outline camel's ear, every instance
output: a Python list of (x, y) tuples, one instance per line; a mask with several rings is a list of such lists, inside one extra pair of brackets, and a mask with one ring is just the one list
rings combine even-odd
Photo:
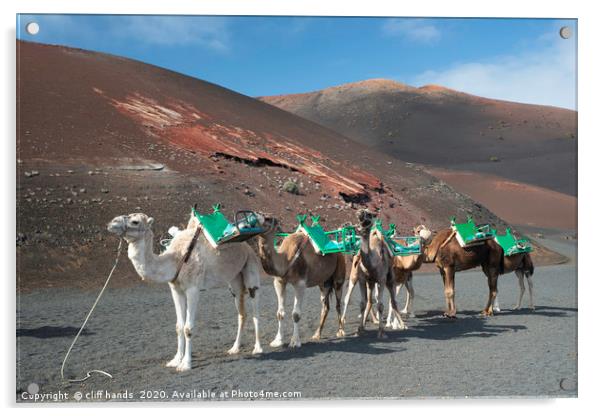
[(154, 222), (154, 218), (153, 217), (149, 217), (147, 220), (147, 226), (150, 227), (151, 227)]

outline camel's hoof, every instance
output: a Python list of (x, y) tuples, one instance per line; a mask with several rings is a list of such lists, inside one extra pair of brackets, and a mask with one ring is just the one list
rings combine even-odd
[(270, 343), (270, 347), (275, 348), (279, 348), (283, 346), (285, 344), (283, 343), (281, 338), (276, 338), (271, 342)]
[(528, 308), (532, 311), (535, 311), (536, 307), (535, 309), (535, 306), (530, 306), (530, 308)]
[(493, 311), (498, 313), (501, 312), (501, 308), (497, 307), (492, 309), (494, 310)]
[(255, 355), (263, 353), (263, 350), (261, 346), (260, 345), (256, 345), (252, 352), (253, 355)]
[(480, 315), (484, 317), (494, 316), (493, 315), (493, 310), (483, 310)]
[(321, 335), (319, 334), (315, 334), (310, 338), (315, 341), (319, 341), (321, 339)]
[(408, 327), (405, 323), (403, 324), (398, 324), (394, 325), (392, 329), (395, 330), (407, 330), (408, 328)]
[(512, 310), (519, 310), (520, 308), (520, 306), (518, 305), (514, 305), (512, 308)]
[(274, 339), (270, 344), (270, 346), (274, 348), (278, 348), (283, 346), (283, 341), (280, 339)]
[(457, 319), (456, 315), (454, 313), (453, 315), (446, 312), (443, 315), (443, 317), (450, 319)]
[(176, 368), (177, 371), (180, 372), (189, 371), (191, 368), (191, 363), (189, 362), (182, 361)]
[(240, 347), (238, 346), (234, 346), (226, 352), (230, 355), (234, 355), (239, 353), (240, 351)]
[(301, 346), (301, 341), (299, 340), (291, 340), (289, 344), (289, 348), (300, 348)]
[(175, 368), (173, 367), (178, 367), (182, 360), (182, 357), (176, 356), (170, 361), (166, 363), (166, 367)]
[(336, 337), (341, 338), (341, 337), (345, 337), (345, 331), (343, 329), (339, 329), (336, 334)]

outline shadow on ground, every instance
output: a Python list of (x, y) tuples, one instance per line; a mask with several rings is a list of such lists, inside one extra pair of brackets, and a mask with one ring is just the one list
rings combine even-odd
[[(69, 337), (77, 335), (79, 328), (68, 326), (42, 326), (37, 328), (21, 328), (17, 329), (16, 334), (17, 337), (32, 337), (44, 339), (49, 338)], [(84, 329), (81, 334), (83, 336), (88, 335), (92, 335), (95, 333)]]

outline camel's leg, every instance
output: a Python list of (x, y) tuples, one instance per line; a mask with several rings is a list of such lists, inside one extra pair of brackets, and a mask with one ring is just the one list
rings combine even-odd
[(515, 310), (520, 309), (522, 304), (522, 300), (524, 295), (525, 289), (524, 278), (524, 274), (522, 270), (516, 270), (515, 273), (518, 279), (519, 287), (519, 295), (517, 303), (513, 308)]
[(193, 330), (195, 324), (197, 308), (199, 297), (199, 291), (197, 287), (192, 287), (186, 290), (186, 316), (184, 328), (185, 340), (185, 352), (182, 360), (176, 369), (179, 371), (186, 371), (191, 369), (192, 354), (191, 347), (192, 330)]
[(282, 280), (278, 278), (274, 278), (273, 282), (275, 290), (277, 297), (278, 307), (276, 315), (278, 324), (278, 328), (277, 333), (274, 339), (270, 344), (271, 347), (280, 347), (283, 345), (282, 330), (282, 326), (283, 320), (285, 316), (285, 311), (284, 307), (285, 303), (286, 281)]
[[(374, 324), (378, 325), (382, 317), (377, 310), (376, 314), (373, 308), (371, 308), (370, 311), (370, 316), (373, 324)], [(375, 298), (378, 298), (380, 286), (375, 284), (374, 293)]]
[(393, 278), (387, 280), (386, 286), (389, 292), (390, 298), (390, 306), (393, 311), (394, 315), (394, 323), (396, 324), (393, 329), (399, 329), (403, 330), (408, 328), (407, 327), (403, 320), (400, 312), (399, 311), (396, 299), (395, 293), (394, 282)]
[(501, 307), (500, 309), (498, 298), (499, 300), (499, 290), (498, 290), (495, 297), (493, 301), (493, 311), (496, 312), (501, 312)]
[(297, 348), (301, 346), (301, 342), (299, 332), (299, 323), (301, 316), (302, 306), (305, 288), (306, 286), (305, 281), (300, 280), (294, 284), (295, 297), (293, 311), (292, 315), (293, 319), (293, 334), (289, 346), (292, 348)]
[(254, 256), (250, 256), (242, 271), (242, 279), (244, 286), (247, 290), (249, 295), (252, 311), (252, 316), (255, 335), (255, 339), (254, 348), (252, 352), (254, 354), (259, 354), (263, 352), (260, 341), (259, 328), (259, 302), (258, 295), (260, 284), (260, 277), (262, 274), (262, 267), (258, 259)]
[(373, 281), (370, 281), (365, 284), (366, 288), (366, 292), (365, 309), (361, 309), (362, 316), (361, 323), (361, 328), (364, 329), (369, 314), (372, 308), (373, 297), (373, 293), (375, 284)]
[(167, 367), (177, 367), (180, 363), (184, 355), (185, 345), (185, 339), (184, 330), (186, 311), (186, 297), (183, 292), (176, 288), (176, 286), (170, 283), (171, 292), (175, 307), (177, 320), (176, 323), (177, 345), (177, 351), (173, 359), (166, 364)]
[(447, 310), (443, 315), (449, 318), (456, 318), (455, 295), (454, 291), (455, 275), (455, 271), (452, 266), (448, 266), (441, 270), (440, 271), (444, 280), (444, 292), (446, 300)]
[(347, 310), (350, 300), (354, 287), (357, 282), (357, 280), (356, 280), (351, 277), (350, 277), (347, 288), (347, 291), (345, 296), (343, 310), (341, 320), (343, 326), (344, 326)]
[[(377, 283), (378, 290), (376, 293), (376, 307), (378, 314), (379, 319), (378, 322), (378, 328), (377, 338), (386, 338), (386, 335), (384, 331), (385, 324), (384, 317), (384, 304), (382, 300), (383, 299), (384, 291), (383, 283)], [(393, 308), (396, 310), (397, 308), (395, 299), (393, 297), (391, 300)], [(391, 290), (391, 295), (394, 290)]]
[(497, 295), (497, 284), (498, 274), (497, 270), (493, 269), (489, 269), (487, 273), (489, 290), (489, 294), (487, 304), (482, 312), (482, 315), (487, 316), (493, 316), (493, 302)]
[(234, 296), (234, 300), (237, 311), (238, 321), (238, 325), (236, 338), (233, 345), (227, 352), (227, 353), (231, 355), (239, 353), (241, 344), (242, 331), (245, 323), (246, 317), (245, 305), (244, 300), (245, 289), (241, 274), (232, 281), (230, 285), (231, 291)]
[(259, 354), (263, 352), (260, 341), (259, 328), (259, 320), (258, 313), (259, 315), (258, 300), (258, 288), (249, 289), (249, 292), (252, 310), (253, 317), (253, 321), (255, 333), (255, 341), (254, 348), (251, 354)]
[(360, 303), (360, 310), (361, 318), (358, 325), (357, 334), (359, 335), (363, 333), (365, 325), (365, 321), (364, 317), (366, 310), (368, 302), (367, 288), (368, 284), (364, 278), (359, 279), (360, 296), (361, 294)]
[(407, 316), (412, 318), (415, 317), (413, 310), (413, 301), (415, 296), (415, 292), (413, 286), (413, 276), (411, 272), (407, 278), (405, 285), (406, 287), (406, 301), (404, 309), (400, 312), (403, 314), (406, 314)]
[(530, 304), (530, 308), (531, 310), (535, 310), (534, 302), (533, 285), (532, 279), (532, 275), (528, 273), (525, 273), (525, 277), (526, 276), (529, 289)]
[[(389, 306), (387, 320), (386, 324), (386, 328), (392, 328), (395, 324), (396, 323), (393, 317), (393, 311), (391, 301), (391, 299), (389, 299)], [(402, 284), (396, 284), (395, 287), (395, 297), (399, 294)]]
[(332, 286), (327, 288), (320, 286), (321, 296), (321, 300), (322, 306), (320, 320), (319, 325), (316, 331), (312, 337), (313, 340), (318, 340), (321, 338), (321, 334), (324, 326), (324, 324), (330, 308), (330, 294), (332, 290)]
[(344, 337), (345, 335), (343, 318), (341, 314), (341, 301), (344, 283), (345, 282), (337, 282), (335, 281), (334, 285), (334, 289), (336, 301), (336, 307), (337, 315), (339, 326), (339, 328), (336, 334), (337, 337)]

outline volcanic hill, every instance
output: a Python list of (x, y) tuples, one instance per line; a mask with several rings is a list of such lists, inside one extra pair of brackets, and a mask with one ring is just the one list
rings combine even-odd
[[(142, 211), (156, 218), (154, 229), (157, 244), (170, 225), (185, 225), (191, 205), (198, 203), (200, 211), (209, 212), (212, 204), (220, 202), (229, 218), (237, 209), (253, 209), (279, 216), (287, 229), (292, 229), (296, 212), (319, 214), (328, 230), (355, 219), (355, 209), (361, 207), (380, 209), (383, 221), (395, 221), (402, 233), (410, 233), (411, 227), (422, 222), (435, 229), (448, 226), (448, 216), (472, 214), (478, 221), (506, 224), (482, 206), (417, 167), (388, 156), (305, 119), (220, 86), (137, 61), (78, 49), (17, 41), (17, 265), (19, 289), (61, 286), (96, 287), (102, 282), (113, 258), (118, 241), (106, 232), (106, 223), (116, 215)], [(131, 283), (138, 279), (126, 260), (119, 267), (115, 284)], [(546, 249), (538, 248), (537, 261), (554, 262), (562, 259)]]
[(311, 93), (261, 97), (261, 100), (330, 128), (355, 140), (405, 161), (461, 170), (477, 171), (539, 186), (572, 195), (576, 195), (577, 112), (566, 109), (488, 99), (433, 85), (416, 88), (390, 80), (375, 79), (333, 87)]

